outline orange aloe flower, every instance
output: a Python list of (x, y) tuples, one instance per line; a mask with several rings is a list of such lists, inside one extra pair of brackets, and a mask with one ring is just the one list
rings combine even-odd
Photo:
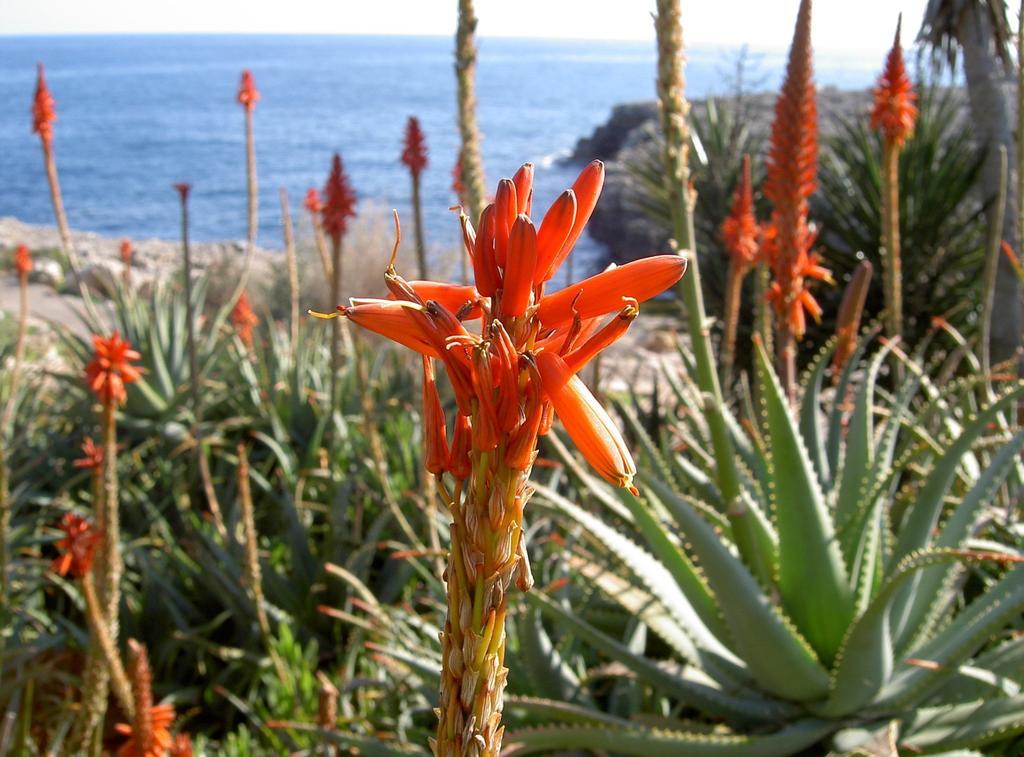
[(103, 446), (97, 446), (90, 436), (86, 436), (82, 443), (81, 448), (83, 457), (73, 460), (73, 467), (81, 469), (99, 469), (103, 466), (104, 454)]
[(16, 250), (14, 258), (15, 269), (20, 277), (25, 277), (33, 270), (33, 263), (31, 254), (27, 246), (23, 245), (19, 245)]
[(407, 122), (404, 138), (404, 147), (401, 157), (401, 162), (405, 164), (414, 176), (419, 176), (428, 164), (427, 150), (425, 138), (417, 118), (411, 115)]
[(304, 205), (307, 211), (312, 215), (317, 216), (322, 210), (323, 206), (317, 188), (309, 188), (305, 196)]
[(140, 359), (140, 354), (132, 348), (131, 344), (121, 338), (119, 332), (115, 331), (110, 337), (93, 336), (94, 352), (93, 360), (86, 366), (86, 383), (97, 396), (101, 403), (113, 405), (122, 404), (127, 398), (126, 385), (137, 381), (141, 376), (141, 370), (130, 363)]
[(129, 266), (131, 265), (134, 252), (131, 241), (127, 239), (123, 239), (120, 246), (120, 256), (122, 261), (125, 266)]
[(915, 104), (916, 96), (910, 79), (906, 71), (900, 39), (901, 18), (897, 26), (893, 45), (888, 54), (885, 67), (874, 90), (874, 102), (871, 114), (871, 126), (882, 133), (886, 141), (900, 148), (913, 132), (918, 112)]
[[(132, 685), (135, 708), (134, 724), (115, 724), (115, 731), (128, 739), (117, 750), (117, 757), (165, 757), (172, 748), (179, 748), (179, 739), (173, 739), (170, 730), (176, 712), (171, 704), (152, 705), (152, 676), (145, 647), (133, 639), (128, 642), (131, 653), (129, 675)], [(183, 755), (191, 752), (190, 741)], [(182, 742), (181, 747), (187, 746)]]
[(260, 94), (255, 85), (251, 71), (247, 69), (242, 71), (239, 89), (237, 95), (237, 101), (248, 111), (253, 111), (256, 104), (260, 98)]
[(754, 213), (753, 190), (749, 155), (744, 155), (740, 181), (733, 198), (732, 206), (729, 214), (723, 222), (720, 231), (727, 251), (733, 263), (739, 271), (746, 271), (757, 262), (761, 230)]
[(56, 542), (56, 546), (61, 553), (51, 564), (52, 569), (61, 576), (71, 575), (76, 578), (81, 578), (90, 571), (96, 550), (102, 539), (102, 534), (89, 520), (72, 513), (68, 513), (63, 516), (60, 527), (66, 536)]
[[(808, 223), (808, 199), (816, 189), (818, 142), (816, 96), (813, 74), (811, 39), (811, 0), (802, 0), (781, 93), (776, 103), (767, 162), (764, 194), (774, 205), (770, 228), (766, 235), (766, 257), (771, 266), (774, 282), (769, 296), (786, 334), (801, 340), (805, 331), (805, 311), (815, 315), (821, 311), (807, 288), (806, 278), (830, 280), (829, 272), (818, 265), (812, 251), (815, 235)], [(786, 339), (780, 339), (780, 350), (784, 347)]]
[(259, 318), (253, 309), (247, 293), (243, 291), (231, 312), (230, 320), (240, 338), (247, 348), (251, 349), (253, 345), (253, 336), (254, 328), (259, 324)]
[(45, 79), (44, 65), (40, 62), (37, 66), (37, 80), (32, 111), (33, 121), (32, 128), (33, 132), (39, 135), (45, 147), (49, 148), (52, 142), (53, 124), (56, 120), (55, 101), (49, 89)]
[(322, 226), (325, 232), (332, 240), (335, 245), (339, 244), (347, 229), (348, 219), (355, 215), (356, 196), (344, 171), (340, 155), (334, 154), (330, 173), (324, 189), (324, 200), (321, 211), (322, 217)]
[[(390, 299), (355, 299), (337, 309), (352, 322), (413, 349), (423, 356), (423, 429), (427, 470), (436, 475), (453, 518), (447, 573), (448, 618), (442, 633), (443, 658), (436, 754), (460, 754), (481, 745), (488, 754), (500, 754), (502, 695), (508, 671), (503, 667), (506, 599), (513, 585), (527, 591), (533, 582), (524, 541), (523, 512), (533, 491), (528, 479), (537, 456), (538, 437), (548, 431), (556, 414), (585, 459), (610, 483), (632, 490), (636, 469), (619, 429), (575, 373), (601, 350), (623, 335), (638, 312), (638, 304), (672, 287), (685, 272), (685, 258), (666, 255), (647, 258), (599, 274), (550, 295), (544, 289), (579, 238), (599, 196), (605, 169), (596, 161), (584, 169), (572, 189), (557, 198), (538, 228), (531, 218), (534, 169), (529, 165), (499, 183), (494, 201), (483, 210), (475, 230), (465, 214), (460, 215), (463, 242), (474, 272), (473, 286), (403, 279), (391, 263), (384, 276)], [(450, 437), (435, 378), (434, 361), (442, 363), (454, 396), (454, 421)]]

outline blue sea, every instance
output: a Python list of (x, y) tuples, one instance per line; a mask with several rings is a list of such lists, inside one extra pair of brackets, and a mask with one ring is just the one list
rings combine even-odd
[[(54, 145), (71, 226), (115, 236), (176, 238), (179, 226), (173, 182), (193, 183), (193, 236), (198, 239), (241, 239), (246, 230), (243, 113), (235, 98), (240, 70), (251, 68), (262, 97), (254, 113), (260, 195), (260, 245), (280, 246), (279, 186), (287, 188), (297, 211), (307, 188), (323, 185), (332, 153), (338, 150), (360, 199), (409, 214), (409, 177), (398, 159), (407, 116), (417, 115), (427, 136), (431, 161), (423, 177), (427, 243), (450, 247), (457, 237), (457, 223), (447, 208), (454, 203), (450, 177), (457, 150), (452, 39), (439, 37), (138, 35), (0, 37), (0, 214), (39, 224), (53, 224), (37, 137), (29, 130), (36, 61), (43, 61), (58, 108)], [(535, 204), (541, 210), (571, 182), (577, 170), (562, 163), (578, 139), (606, 119), (615, 103), (654, 98), (655, 54), (653, 43), (483, 38), (479, 43), (477, 94), (488, 186), (529, 160), (537, 165)], [(737, 50), (695, 50), (688, 53), (687, 83), (690, 97), (727, 93)], [(858, 88), (869, 85), (880, 62), (818, 57), (818, 83)], [(767, 88), (778, 86), (785, 51), (751, 55), (755, 74)]]

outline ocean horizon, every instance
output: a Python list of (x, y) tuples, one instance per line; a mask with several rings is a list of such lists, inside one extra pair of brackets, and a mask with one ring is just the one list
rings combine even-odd
[[(409, 176), (398, 160), (407, 116), (417, 115), (426, 134), (430, 162), (423, 176), (424, 216), (428, 246), (451, 249), (458, 238), (457, 223), (448, 209), (455, 201), (451, 186), (458, 141), (451, 37), (389, 37), (362, 35), (130, 35), (33, 35), (0, 37), (0, 174), (0, 215), (38, 224), (53, 223), (38, 141), (30, 128), (36, 62), (43, 62), (58, 107), (54, 143), (69, 220), (74, 228), (113, 236), (174, 238), (179, 234), (176, 196), (169, 185), (180, 180), (192, 183), (192, 236), (198, 240), (242, 239), (246, 229), (243, 113), (235, 98), (241, 69), (251, 68), (262, 97), (254, 114), (260, 197), (259, 244), (280, 247), (279, 187), (287, 188), (296, 217), (308, 187), (323, 187), (332, 153), (339, 151), (361, 204), (395, 209), (409, 218)], [(501, 38), (479, 39), (477, 98), (488, 187), (529, 160), (536, 164), (535, 206), (542, 211), (573, 179), (579, 168), (563, 162), (580, 138), (588, 135), (622, 102), (653, 99), (656, 56), (654, 42)], [(687, 93), (691, 98), (728, 94), (739, 49), (718, 47), (688, 50)], [(819, 85), (851, 89), (870, 87), (881, 61), (818, 53), (815, 76)], [(749, 85), (761, 90), (778, 88), (786, 51), (748, 50)], [(595, 258), (600, 250), (589, 241), (579, 250), (584, 258)]]

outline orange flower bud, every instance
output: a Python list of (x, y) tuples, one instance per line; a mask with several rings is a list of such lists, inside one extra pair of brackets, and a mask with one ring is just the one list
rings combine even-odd
[(639, 302), (645, 301), (663, 292), (675, 284), (685, 272), (687, 263), (684, 257), (677, 255), (660, 255), (642, 259), (603, 272), (570, 286), (542, 299), (539, 306), (538, 315), (543, 325), (554, 328), (572, 321), (574, 304), (580, 317), (585, 319), (610, 313), (622, 307), (624, 298), (631, 298)]
[(617, 427), (589, 390), (558, 355), (548, 352), (536, 354), (535, 360), (544, 391), (569, 435), (582, 454), (601, 476), (611, 483), (637, 493), (632, 481), (637, 469)]
[(23, 245), (19, 245), (16, 250), (14, 258), (15, 269), (20, 277), (25, 277), (30, 273), (33, 268), (33, 263), (31, 255), (27, 246)]
[(132, 264), (131, 263), (134, 251), (130, 240), (126, 239), (123, 239), (120, 247), (120, 256), (123, 264), (127, 266)]
[(481, 213), (479, 228), (475, 241), (475, 253), (472, 257), (475, 281), (477, 289), (483, 297), (492, 297), (501, 284), (501, 280), (496, 261), (494, 248), (495, 232), (495, 204), (489, 204)]
[(604, 177), (604, 166), (602, 162), (596, 160), (587, 165), (578, 177), (572, 188), (576, 198), (576, 212), (572, 226), (569, 233), (544, 274), (539, 281), (545, 281), (551, 278), (569, 255), (579, 238), (595, 207), (603, 187)]
[(96, 445), (91, 437), (86, 436), (81, 446), (83, 457), (73, 460), (73, 467), (81, 469), (98, 469), (102, 467), (104, 456), (104, 452), (103, 448)]
[(122, 404), (127, 398), (125, 385), (138, 380), (141, 376), (139, 368), (130, 364), (140, 358), (140, 354), (132, 348), (130, 343), (120, 338), (119, 332), (115, 331), (109, 338), (94, 336), (93, 341), (95, 350), (93, 359), (86, 367), (85, 373), (86, 383), (103, 404)]
[(530, 302), (537, 254), (537, 237), (535, 228), (527, 215), (521, 213), (516, 220), (511, 230), (501, 306), (501, 310), (506, 316), (518, 317), (524, 315)]
[[(435, 301), (453, 314), (460, 314), (463, 320), (472, 320), (480, 317), (482, 313), (480, 302), (481, 298), (475, 287), (471, 285), (460, 285), (443, 282), (413, 280), (405, 282), (424, 304), (429, 301)], [(393, 291), (388, 296), (389, 300), (399, 299)]]
[(612, 321), (577, 348), (563, 355), (567, 366), (576, 374), (595, 356), (624, 335), (633, 321), (639, 313), (639, 307), (635, 300), (629, 300), (627, 305), (623, 308)]
[(537, 261), (534, 276), (535, 283), (539, 284), (551, 278), (554, 272), (554, 261), (573, 227), (577, 210), (576, 194), (570, 189), (564, 191), (552, 204), (542, 220), (537, 237)]
[(491, 369), (490, 353), (481, 345), (473, 352), (472, 367), (472, 377), (474, 393), (478, 402), (477, 409), (473, 419), (474, 448), (484, 451), (493, 450), (499, 442), (498, 421), (494, 397), (494, 379)]
[(514, 175), (512, 180), (516, 188), (517, 208), (517, 214), (522, 214), (531, 215), (533, 193), (534, 167), (532, 163), (527, 162), (522, 165)]
[(44, 147), (48, 149), (52, 141), (53, 131), (53, 124), (56, 120), (55, 101), (48, 87), (45, 77), (44, 65), (40, 62), (37, 66), (37, 80), (32, 110), (33, 122), (32, 128), (33, 132), (39, 134)]
[(237, 100), (246, 110), (251, 112), (254, 108), (256, 103), (260, 98), (260, 94), (256, 88), (252, 74), (250, 70), (243, 70), (241, 76), (240, 84), (237, 96)]
[(509, 179), (501, 179), (495, 197), (495, 229), (494, 233), (495, 245), (495, 259), (499, 267), (503, 269), (507, 266), (507, 254), (509, 235), (517, 215), (518, 202), (516, 194), (516, 185)]
[(842, 298), (836, 325), (837, 344), (833, 358), (833, 375), (838, 378), (840, 372), (855, 350), (862, 315), (873, 271), (872, 263), (864, 259), (855, 270)]
[(448, 470), (456, 479), (467, 479), (471, 472), (470, 450), (472, 445), (472, 428), (469, 416), (460, 413), (456, 417), (450, 454)]
[(435, 335), (427, 331), (424, 325), (425, 321), (416, 318), (414, 313), (423, 313), (425, 309), (423, 305), (397, 300), (354, 300), (352, 305), (340, 309), (343, 315), (361, 327), (383, 336), (429, 357), (440, 357), (440, 353), (435, 344)]
[(449, 452), (444, 414), (437, 388), (432, 360), (424, 355), (422, 359), (423, 367), (423, 390), (422, 394), (423, 408), (423, 433), (425, 444), (425, 467), (431, 474), (440, 475), (449, 467)]

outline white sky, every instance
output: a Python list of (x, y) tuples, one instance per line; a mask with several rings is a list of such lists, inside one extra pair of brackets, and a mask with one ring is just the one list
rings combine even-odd
[[(449, 35), (454, 31), (457, 0), (169, 0), (0, 0), (0, 34), (193, 32), (398, 34)], [(547, 37), (644, 40), (654, 37), (650, 17), (655, 0), (476, 0), (480, 36)], [(799, 0), (683, 0), (684, 26), (688, 45), (748, 45), (758, 49), (784, 49), (788, 46)], [(898, 12), (905, 14), (904, 45), (913, 41), (927, 0), (819, 0), (815, 3), (813, 42), (817, 49), (830, 52), (883, 52), (891, 42)]]

